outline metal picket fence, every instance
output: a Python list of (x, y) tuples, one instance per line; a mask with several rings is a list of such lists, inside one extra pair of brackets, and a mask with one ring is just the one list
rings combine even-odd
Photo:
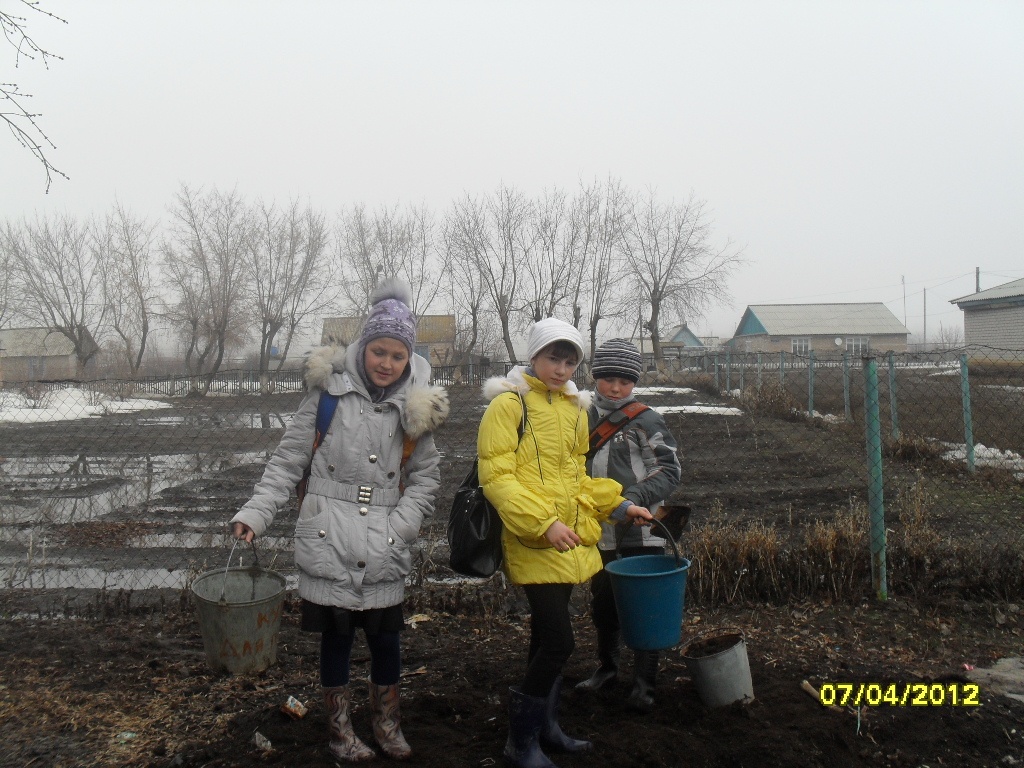
[[(689, 587), (696, 601), (826, 599), (916, 593), (1024, 596), (1024, 353), (972, 348), (927, 355), (835, 356), (701, 353), (645, 374), (637, 391), (639, 398), (661, 411), (678, 441), (684, 477), (672, 500), (692, 507), (691, 524), (681, 543), (694, 564)], [(239, 371), (222, 374), (201, 398), (187, 379), (4, 384), (0, 392), (0, 603), (7, 611), (81, 612), (112, 598), (137, 606), (181, 597), (196, 574), (225, 564), (230, 545), (226, 522), (248, 496), (302, 396), (298, 371), (262, 395), (257, 378)], [(485, 405), (479, 384), (486, 375), (505, 372), (500, 363), (487, 371), (437, 369), (434, 378), (448, 387), (453, 413), (435, 438), (442, 455), (442, 487), (433, 517), (424, 522), (413, 581), (417, 586), (448, 578), (444, 524), (452, 496), (474, 456), (477, 425)], [(293, 500), (259, 541), (256, 556), (294, 579), (291, 533), (297, 511)]]

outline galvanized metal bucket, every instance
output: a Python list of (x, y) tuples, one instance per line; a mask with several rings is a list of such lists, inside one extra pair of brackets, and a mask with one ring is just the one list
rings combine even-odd
[(232, 674), (260, 673), (276, 662), (277, 644), (287, 580), (277, 572), (258, 566), (231, 568), (229, 554), (229, 567), (203, 573), (191, 585), (208, 664), (214, 672), (225, 671)]

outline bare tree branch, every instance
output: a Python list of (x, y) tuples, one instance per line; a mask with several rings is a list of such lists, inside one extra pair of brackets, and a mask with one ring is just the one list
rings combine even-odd
[[(54, 173), (66, 179), (69, 177), (51, 164), (47, 156), (47, 150), (57, 148), (35, 119), (41, 115), (31, 111), (25, 102), (33, 96), (22, 91), (17, 83), (0, 82), (0, 120), (6, 124), (16, 142), (28, 150), (43, 166), (46, 177), (46, 193), (50, 188)], [(27, 32), (28, 18), (0, 10), (0, 27), (7, 42), (15, 51), (15, 70), (20, 66), (22, 59), (39, 61), (47, 70), (51, 59), (62, 60), (61, 57), (46, 50)], [(66, 24), (65, 20), (39, 6), (39, 0), (19, 0), (20, 4), (31, 13), (38, 13)]]

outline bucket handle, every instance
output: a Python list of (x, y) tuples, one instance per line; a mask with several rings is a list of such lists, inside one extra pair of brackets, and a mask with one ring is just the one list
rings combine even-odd
[[(224, 602), (226, 594), (226, 586), (230, 564), (236, 548), (243, 539), (236, 538), (232, 547), (229, 553), (227, 562), (224, 571), (224, 578), (222, 582), (222, 588), (219, 600), (218, 602)], [(257, 567), (261, 568), (258, 559), (255, 540), (250, 542), (252, 550), (253, 557)]]
[[(662, 529), (665, 539), (671, 544), (677, 568), (682, 567), (682, 559), (677, 545), (671, 533), (665, 524), (656, 518), (652, 518), (649, 522), (653, 525), (656, 525)], [(617, 526), (623, 529), (622, 533), (616, 536), (616, 549), (615, 551), (616, 559), (621, 559), (621, 544), (625, 537), (625, 527)]]

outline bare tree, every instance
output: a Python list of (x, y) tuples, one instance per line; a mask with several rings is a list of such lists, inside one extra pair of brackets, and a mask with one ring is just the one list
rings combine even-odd
[(642, 301), (650, 308), (650, 314), (643, 326), (650, 331), (655, 360), (662, 360), (659, 326), (663, 313), (673, 313), (679, 317), (699, 316), (716, 300), (728, 300), (727, 279), (742, 262), (742, 251), (734, 249), (730, 241), (718, 248), (711, 241), (712, 223), (707, 214), (705, 201), (696, 199), (692, 194), (685, 203), (660, 203), (651, 189), (645, 199), (634, 208), (631, 219), (631, 226), (623, 243), (630, 274), (637, 282)]
[(425, 312), (435, 299), (440, 283), (440, 265), (434, 241), (434, 221), (426, 207), (410, 208), (404, 211), (397, 206), (380, 208), (371, 216), (362, 204), (357, 204), (341, 215), (336, 237), (336, 258), (346, 279), (340, 289), (345, 302), (355, 314), (364, 315), (368, 309), (368, 299), (378, 281), (393, 277), (402, 277), (410, 286), (413, 293), (413, 309), (417, 314)]
[(447, 280), (448, 288), (445, 294), (449, 303), (448, 309), (456, 317), (456, 335), (452, 365), (462, 366), (471, 360), (474, 353), (483, 354), (490, 352), (495, 343), (500, 347), (500, 335), (493, 320), (494, 314), (488, 311), (488, 294), (482, 274), (477, 265), (474, 248), (462, 240), (465, 234), (454, 215), (448, 215), (442, 230), (442, 238), (444, 245), (444, 266), (442, 273)]
[(948, 327), (940, 323), (940, 327), (938, 337), (938, 345), (940, 349), (946, 350), (955, 349), (964, 346), (964, 335), (962, 327), (958, 325), (953, 325)]
[(628, 292), (620, 292), (619, 288), (627, 272), (623, 267), (622, 242), (633, 202), (630, 193), (616, 180), (610, 179), (603, 185), (596, 183), (581, 188), (573, 202), (570, 216), (576, 235), (571, 239), (574, 249), (572, 257), (578, 268), (572, 280), (573, 292), (572, 298), (574, 318), (582, 318), (584, 301), (588, 302), (587, 309), (591, 359), (597, 345), (598, 324), (602, 321), (619, 315), (624, 305), (631, 305), (636, 299)]
[(534, 241), (534, 234), (531, 219), (532, 205), (521, 193), (502, 184), (494, 194), (481, 200), (468, 196), (455, 202), (449, 214), (446, 229), (451, 247), (459, 250), (461, 258), (469, 261), (480, 274), (489, 300), (489, 308), (495, 312), (501, 329), (501, 335), (510, 361), (516, 360), (511, 334), (515, 313), (525, 307), (520, 304), (522, 288), (520, 277), (530, 256)]
[(297, 331), (308, 318), (324, 311), (330, 302), (328, 290), (329, 263), (325, 257), (327, 244), (326, 223), (323, 214), (309, 207), (302, 209), (294, 200), (287, 209), (280, 210), (273, 204), (258, 203), (245, 251), (253, 309), (260, 327), (259, 373), (262, 393), (267, 393), (278, 375), (269, 371), (272, 352), (283, 334), (283, 348), (278, 357), (282, 363), (286, 360)]
[(96, 229), (95, 242), (98, 263), (102, 271), (104, 300), (109, 316), (110, 325), (118, 340), (119, 357), (127, 364), (132, 377), (137, 377), (145, 354), (150, 333), (150, 324), (156, 302), (154, 283), (152, 272), (154, 225), (134, 215), (117, 202), (114, 209)]
[(568, 298), (572, 289), (574, 243), (578, 230), (571, 225), (576, 222), (568, 216), (566, 196), (563, 191), (555, 189), (545, 193), (533, 209), (530, 224), (534, 229), (533, 247), (524, 248), (526, 257), (524, 267), (528, 279), (525, 290), (527, 307), (533, 322), (556, 315), (556, 311)]
[[(176, 197), (170, 237), (163, 245), (164, 262), (175, 297), (168, 316), (181, 332), (186, 349), (186, 367), (191, 374), (217, 373), (229, 346), (244, 341), (247, 331), (244, 301), (248, 291), (247, 248), (251, 221), (248, 209), (237, 192), (223, 193), (214, 189), (204, 195), (183, 185)], [(198, 390), (202, 395), (208, 393), (211, 380), (209, 376)]]
[[(68, 179), (64, 173), (52, 165), (47, 156), (47, 150), (57, 148), (36, 120), (40, 115), (31, 111), (26, 102), (33, 95), (23, 92), (16, 83), (0, 82), (0, 118), (7, 126), (16, 141), (30, 152), (43, 166), (46, 177), (46, 192), (51, 187), (53, 173)], [(20, 66), (22, 59), (37, 60), (48, 70), (50, 59), (61, 60), (61, 57), (46, 50), (27, 32), (28, 17), (0, 10), (0, 27), (6, 40), (15, 50), (15, 69)], [(39, 0), (19, 0), (21, 6), (28, 12), (37, 13), (66, 24), (65, 20), (40, 7)]]
[(70, 216), (65, 215), (53, 220), (38, 217), (34, 222), (24, 221), (19, 227), (8, 223), (3, 230), (3, 246), (12, 262), (15, 287), (19, 297), (17, 308), (18, 314), (30, 324), (47, 328), (65, 336), (73, 345), (79, 376), (83, 373), (87, 363), (98, 352), (105, 325), (106, 305), (102, 298), (102, 275), (95, 250), (90, 247), (88, 227)]
[(6, 246), (6, 236), (4, 232), (0, 232), (0, 328), (4, 328), (14, 310), (13, 296), (14, 292), (12, 288), (14, 281), (15, 260), (13, 251)]

